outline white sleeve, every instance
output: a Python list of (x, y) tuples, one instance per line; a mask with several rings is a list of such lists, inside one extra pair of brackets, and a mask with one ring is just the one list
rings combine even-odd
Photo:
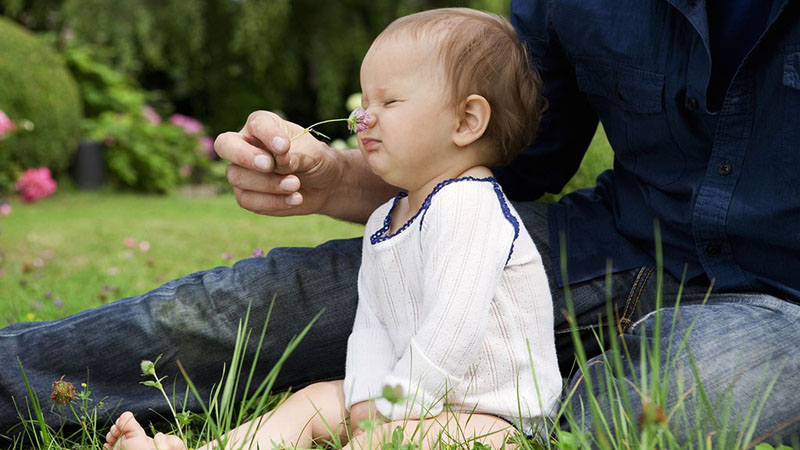
[(478, 349), (485, 336), (491, 301), (496, 293), (498, 284), (511, 250), (518, 229), (506, 217), (497, 193), (482, 183), (454, 183), (437, 193), (427, 213), (422, 216), (422, 268), (420, 272), (424, 278), (424, 301), (419, 330), (411, 340), (410, 346), (383, 381), (384, 386), (401, 387), (405, 398), (400, 403), (393, 403), (383, 398), (376, 400), (376, 407), (385, 417), (395, 420), (437, 415), (442, 411), (448, 388), (461, 382), (468, 368), (479, 353)]
[(382, 380), (391, 369), (395, 361), (393, 345), (386, 329), (382, 322), (371, 306), (374, 297), (372, 293), (371, 282), (375, 281), (377, 274), (369, 272), (376, 266), (370, 262), (369, 237), (365, 236), (361, 267), (359, 271), (358, 284), (358, 292), (359, 298), (353, 330), (348, 338), (346, 362), (346, 373), (344, 383), (345, 406), (349, 410), (352, 405), (369, 399), (373, 399), (381, 395), (383, 385)]

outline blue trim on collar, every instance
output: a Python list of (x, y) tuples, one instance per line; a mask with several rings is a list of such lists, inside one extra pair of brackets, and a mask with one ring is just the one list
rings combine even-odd
[(519, 235), (520, 229), (519, 221), (512, 214), (503, 194), (500, 186), (495, 177), (478, 178), (470, 176), (463, 177), (455, 178), (444, 180), (437, 184), (427, 196), (419, 210), (401, 226), (398, 230), (391, 234), (387, 234), (391, 227), (392, 220), (391, 215), (399, 200), (408, 195), (406, 192), (400, 192), (396, 195), (391, 208), (384, 219), (383, 227), (378, 230), (370, 236), (370, 243), (373, 245), (388, 240), (401, 233), (411, 225), (417, 217), (421, 215), (419, 226), (421, 230), (425, 215), (431, 204), (433, 196), (446, 186), (453, 183), (461, 181), (472, 181), (491, 182), (498, 199), (505, 218), (510, 222), (514, 229), (514, 239), (512, 243), (506, 263), (509, 261), (513, 252), (514, 243)]

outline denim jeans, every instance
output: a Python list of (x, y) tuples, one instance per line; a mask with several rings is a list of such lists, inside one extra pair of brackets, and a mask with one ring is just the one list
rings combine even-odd
[[(136, 297), (127, 298), (56, 321), (15, 324), (0, 330), (0, 391), (0, 434), (19, 421), (14, 403), (27, 416), (25, 387), (15, 361), (18, 356), (51, 424), (59, 424), (59, 418), (50, 412), (50, 384), (62, 376), (76, 385), (87, 380), (95, 402), (102, 400), (107, 416), (130, 408), (144, 421), (168, 412), (160, 392), (140, 384), (140, 360), (162, 356), (156, 368), (170, 391), (174, 380), (177, 403), (182, 405), (185, 385), (176, 365), (179, 360), (205, 399), (222, 374), (223, 366), (231, 360), (238, 325), (250, 307), (249, 324), (255, 335), (248, 347), (246, 368), (250, 367), (258, 335), (269, 311), (269, 324), (255, 374), (265, 375), (292, 339), (319, 313), (319, 318), (281, 369), (276, 389), (297, 388), (314, 381), (343, 377), (347, 338), (354, 319), (357, 300), (356, 280), (360, 261), (360, 239), (333, 240), (315, 248), (277, 248), (263, 258), (244, 259), (231, 266), (191, 274)], [(673, 335), (661, 338), (662, 348), (690, 332), (684, 355), (669, 363), (687, 368), (692, 357), (710, 403), (732, 401), (734, 411), (746, 411), (754, 396), (764, 389), (764, 379), (775, 380), (753, 436), (768, 434), (777, 439), (800, 434), (797, 416), (800, 403), (800, 355), (800, 305), (761, 294), (715, 293), (701, 306), (708, 283), (694, 283), (684, 287), (679, 309), (671, 308), (681, 283), (669, 275), (664, 275), (662, 321), (671, 325), (673, 315), (679, 315)], [(638, 339), (652, 339), (657, 273), (653, 266), (612, 274), (610, 284), (613, 318), (606, 317), (606, 279), (590, 280), (570, 287), (583, 347), (591, 357), (600, 353), (595, 333), (610, 319), (629, 349), (638, 349)], [(554, 283), (548, 238), (546, 205), (534, 202), (514, 204), (542, 254), (553, 292), (557, 351), (562, 372), (576, 392), (570, 399), (577, 407), (586, 396), (586, 382), (574, 365), (573, 350), (563, 291)], [(639, 360), (632, 351), (619, 385), (629, 389), (634, 413), (640, 415), (642, 399), (625, 379), (638, 375)], [(596, 357), (590, 364), (592, 375), (599, 376), (603, 361)], [(590, 430), (595, 418), (588, 412), (581, 419)], [(189, 395), (186, 408), (198, 408), (197, 402)], [(592, 384), (601, 399), (605, 398), (600, 383)], [(689, 375), (685, 383), (695, 383)]]

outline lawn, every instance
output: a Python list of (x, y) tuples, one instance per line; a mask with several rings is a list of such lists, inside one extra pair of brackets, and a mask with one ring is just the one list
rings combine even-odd
[(320, 216), (275, 218), (256, 215), (240, 208), (232, 195), (206, 196), (189, 196), (177, 193), (169, 196), (146, 196), (105, 192), (73, 192), (62, 192), (33, 204), (25, 204), (12, 200), (13, 213), (0, 221), (0, 298), (0, 327), (17, 321), (50, 320), (103, 304), (118, 298), (135, 295), (190, 272), (226, 265), (251, 255), (256, 247), (266, 250), (278, 246), (313, 246), (332, 238), (361, 236), (363, 227)]

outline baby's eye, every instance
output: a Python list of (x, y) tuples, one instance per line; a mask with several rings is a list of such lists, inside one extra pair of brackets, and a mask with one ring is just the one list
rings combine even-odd
[(388, 106), (394, 103), (396, 103), (396, 100), (387, 100), (385, 101), (384, 102), (384, 106)]

